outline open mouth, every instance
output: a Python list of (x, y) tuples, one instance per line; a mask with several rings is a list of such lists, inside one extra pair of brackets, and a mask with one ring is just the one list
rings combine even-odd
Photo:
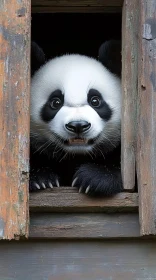
[(90, 140), (82, 138), (70, 138), (70, 139), (65, 141), (65, 142), (66, 145), (75, 146), (73, 145), (77, 146), (81, 146), (93, 144), (93, 140)]

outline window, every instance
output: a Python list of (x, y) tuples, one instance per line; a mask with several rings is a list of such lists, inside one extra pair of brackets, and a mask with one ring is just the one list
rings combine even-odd
[[(88, 13), (87, 18), (95, 16), (99, 20), (107, 12), (104, 18), (118, 17), (117, 13), (122, 12), (122, 88), (123, 92), (122, 121), (122, 172), (125, 192), (108, 199), (92, 199), (80, 194), (70, 188), (61, 188), (52, 192), (36, 193), (30, 195), (30, 208), (31, 212), (88, 212), (129, 211), (135, 211), (138, 207), (138, 195), (135, 191), (135, 186), (137, 182), (139, 193), (139, 211), (141, 231), (141, 235), (156, 234), (155, 221), (156, 206), (155, 199), (156, 195), (155, 186), (156, 180), (155, 159), (156, 123), (155, 118), (156, 114), (155, 110), (156, 72), (155, 67), (156, 63), (155, 54), (156, 45), (154, 32), (155, 24), (155, 1), (136, 0), (114, 1), (102, 0), (98, 3), (93, 0), (88, 3), (79, 0), (66, 2), (62, 0), (58, 2), (54, 1), (32, 0), (32, 13), (54, 13), (53, 17), (59, 17), (68, 18), (67, 12), (83, 21), (84, 12)], [(0, 238), (10, 239), (28, 236), (29, 213), (28, 200), (29, 135), (29, 101), (30, 67), (30, 0), (24, 0), (20, 3), (10, 0), (15, 3), (3, 3), (1, 10), (0, 57), (0, 108), (4, 108), (0, 112), (0, 132), (1, 136), (0, 147), (0, 199), (1, 203), (0, 212)], [(46, 17), (46, 21), (50, 15), (40, 15), (34, 14), (31, 21), (37, 23), (37, 18)], [(34, 213), (30, 215), (34, 224), (39, 222)], [(30, 236), (37, 237), (37, 233), (32, 232)], [(32, 36), (36, 36), (32, 28)], [(58, 45), (54, 50), (58, 51)], [(94, 52), (94, 48), (90, 51)], [(137, 180), (135, 175), (137, 172)]]

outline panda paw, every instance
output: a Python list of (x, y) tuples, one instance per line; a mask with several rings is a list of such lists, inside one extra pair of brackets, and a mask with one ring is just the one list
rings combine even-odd
[(57, 175), (51, 171), (51, 169), (47, 167), (48, 168), (45, 167), (37, 169), (32, 169), (30, 173), (29, 191), (32, 191), (43, 190), (47, 188), (49, 188), (53, 189), (53, 187), (58, 187), (60, 186), (59, 181), (59, 179)]
[(85, 193), (94, 196), (100, 196), (98, 195), (108, 196), (116, 194), (122, 191), (122, 182), (120, 169), (116, 167), (110, 168), (109, 169), (105, 166), (103, 166), (95, 164), (85, 164), (80, 166), (78, 170), (76, 172), (73, 178), (72, 185), (73, 187), (77, 187), (79, 190), (79, 192)]

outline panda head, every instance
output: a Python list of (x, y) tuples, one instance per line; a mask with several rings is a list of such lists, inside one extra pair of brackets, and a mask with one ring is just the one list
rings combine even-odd
[(31, 135), (37, 145), (50, 153), (50, 149), (55, 147), (68, 153), (76, 154), (95, 153), (102, 148), (103, 153), (109, 151), (116, 147), (120, 141), (121, 97), (121, 90), (120, 79), (102, 65), (102, 63), (92, 58), (81, 55), (75, 55), (66, 55), (52, 59), (36, 71), (32, 79), (31, 88)]

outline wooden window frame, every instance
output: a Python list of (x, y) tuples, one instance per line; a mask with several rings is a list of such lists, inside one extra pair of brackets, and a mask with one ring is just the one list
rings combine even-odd
[[(155, 0), (129, 0), (102, 0), (97, 2), (93, 0), (60, 1), (32, 0), (32, 12), (82, 12), (97, 13), (121, 11), (121, 6), (123, 2), (122, 37), (122, 144), (121, 156), (122, 174), (125, 192), (119, 194), (111, 198), (94, 199), (78, 193), (75, 188), (63, 188), (31, 194), (29, 201), (28, 188), (29, 146), (29, 111), (30, 65), (30, 0), (24, 0), (20, 2), (16, 0), (7, 0), (1, 4), (0, 55), (0, 105), (3, 109), (0, 113), (0, 130), (2, 134), (0, 145), (0, 239), (18, 239), (22, 237), (39, 238), (93, 238), (136, 237), (156, 234), (156, 196), (155, 185), (156, 181), (155, 160), (152, 153), (155, 149), (156, 143), (156, 117), (155, 96), (156, 86), (154, 80), (156, 73), (156, 57), (154, 52), (156, 45), (154, 34), (156, 13), (155, 8)], [(136, 169), (139, 195), (133, 192), (136, 182)], [(29, 204), (30, 206), (30, 227), (28, 230), (29, 218)], [(139, 231), (138, 207), (140, 220), (140, 235)], [(88, 218), (88, 224), (84, 223)], [(115, 229), (112, 235), (112, 228)]]
[(24, 0), (21, 1), (11, 0), (1, 1), (0, 8), (0, 92), (0, 133), (1, 137), (0, 146), (0, 239), (9, 239), (18, 238), (21, 236), (28, 236), (29, 211), (28, 206), (28, 188), (29, 154), (29, 111), (30, 65), (30, 1)]

